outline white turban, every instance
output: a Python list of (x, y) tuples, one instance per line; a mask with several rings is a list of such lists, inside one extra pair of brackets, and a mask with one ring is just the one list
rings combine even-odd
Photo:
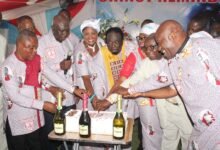
[(147, 23), (149, 24), (145, 24), (141, 29), (140, 33), (145, 33), (143, 34), (149, 35), (156, 32), (159, 26), (158, 24), (154, 23)]
[(93, 28), (94, 29), (99, 33), (100, 31), (100, 19), (90, 19), (83, 21), (83, 22), (80, 27), (80, 28), (82, 34), (84, 28), (89, 27)]

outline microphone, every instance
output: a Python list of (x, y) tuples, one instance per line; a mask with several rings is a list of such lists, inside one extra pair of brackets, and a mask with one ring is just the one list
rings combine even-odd
[[(67, 55), (66, 61), (67, 60), (71, 60), (71, 57), (73, 53), (72, 51), (69, 51)], [(68, 71), (68, 69), (64, 70), (64, 75), (66, 75)]]

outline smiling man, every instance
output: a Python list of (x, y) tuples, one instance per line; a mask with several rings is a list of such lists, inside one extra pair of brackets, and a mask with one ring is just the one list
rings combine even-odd
[[(40, 71), (40, 57), (36, 55), (36, 50), (38, 46), (37, 36), (32, 32), (28, 30), (24, 30), (20, 32), (16, 42), (16, 49), (15, 53), (11, 54), (4, 62), (2, 66), (2, 70), (3, 93), (5, 101), (4, 104), (4, 119), (6, 123), (6, 131), (7, 139), (9, 150), (22, 149), (28, 149), (41, 150), (40, 131), (41, 128), (44, 124), (43, 110), (53, 113), (56, 111), (55, 105), (49, 102), (42, 100), (37, 96), (40, 86), (38, 79)], [(38, 69), (37, 75), (36, 73), (34, 77), (32, 77), (31, 86), (30, 84), (29, 77), (34, 74), (31, 74), (33, 69)], [(35, 67), (33, 68), (29, 67), (29, 61), (35, 62)]]
[(220, 146), (219, 144), (220, 138), (218, 132), (220, 129), (220, 122), (219, 111), (220, 105), (219, 101), (220, 93), (219, 94), (220, 86), (220, 71), (219, 67), (220, 63), (219, 61), (220, 57), (219, 48), (220, 50), (220, 43), (219, 39), (203, 38), (188, 38), (186, 32), (184, 32), (183, 27), (177, 22), (173, 20), (169, 20), (162, 23), (156, 33), (156, 40), (160, 48), (164, 53), (165, 58), (168, 59), (168, 65), (161, 70), (159, 74), (154, 75), (148, 79), (129, 88), (121, 91), (120, 93), (124, 95), (130, 93), (143, 92), (164, 87), (173, 84), (181, 96), (189, 114), (194, 124), (194, 129), (192, 133), (188, 149), (196, 149), (205, 150), (210, 149), (215, 150), (219, 150)]
[[(74, 57), (76, 50), (76, 46), (78, 43), (78, 38), (70, 33), (69, 19), (67, 17), (60, 15), (56, 15), (53, 20), (53, 24), (49, 33), (42, 36), (39, 40), (38, 54), (42, 57), (43, 61), (43, 66), (46, 66), (55, 73), (49, 74), (43, 74), (42, 78), (42, 82), (44, 87), (49, 89), (52, 87), (58, 87), (63, 89), (65, 98), (63, 100), (63, 108), (64, 112), (70, 109), (76, 109), (76, 98), (73, 94), (80, 96), (82, 91), (74, 86), (73, 75), (74, 77), (74, 66), (73, 68), (74, 62)], [(44, 130), (46, 144), (48, 147), (46, 148), (52, 150), (56, 149), (56, 145), (49, 141), (47, 136), (49, 132), (53, 130), (53, 114), (47, 113), (49, 112), (44, 112), (46, 122)], [(53, 102), (55, 102), (55, 97), (49, 93), (42, 96), (44, 96), (53, 99)], [(55, 75), (60, 78), (64, 81), (59, 83), (61, 84), (57, 84), (57, 78)], [(71, 59), (66, 59), (69, 57)]]

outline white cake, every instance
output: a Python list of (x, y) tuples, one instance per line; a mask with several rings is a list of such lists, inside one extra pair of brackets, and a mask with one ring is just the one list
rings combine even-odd
[[(100, 111), (99, 113), (96, 111), (89, 111), (90, 116), (91, 120), (91, 133), (93, 134), (97, 134), (112, 135), (113, 131), (113, 121), (115, 114), (115, 112), (110, 112)], [(82, 111), (80, 110), (70, 110), (65, 114), (66, 120), (66, 132), (79, 132), (79, 119)], [(124, 118), (127, 125), (127, 113), (123, 113)]]

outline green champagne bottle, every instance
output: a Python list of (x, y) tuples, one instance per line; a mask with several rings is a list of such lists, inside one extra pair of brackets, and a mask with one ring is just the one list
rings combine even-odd
[(57, 111), (54, 117), (54, 121), (53, 119), (54, 125), (54, 131), (56, 135), (61, 135), (65, 134), (65, 119), (62, 115), (61, 110), (62, 112), (62, 94), (60, 91), (57, 96)]
[(118, 96), (117, 105), (117, 111), (113, 121), (113, 138), (118, 139), (123, 139), (125, 134), (125, 121), (123, 116), (122, 107), (122, 96), (120, 95)]

